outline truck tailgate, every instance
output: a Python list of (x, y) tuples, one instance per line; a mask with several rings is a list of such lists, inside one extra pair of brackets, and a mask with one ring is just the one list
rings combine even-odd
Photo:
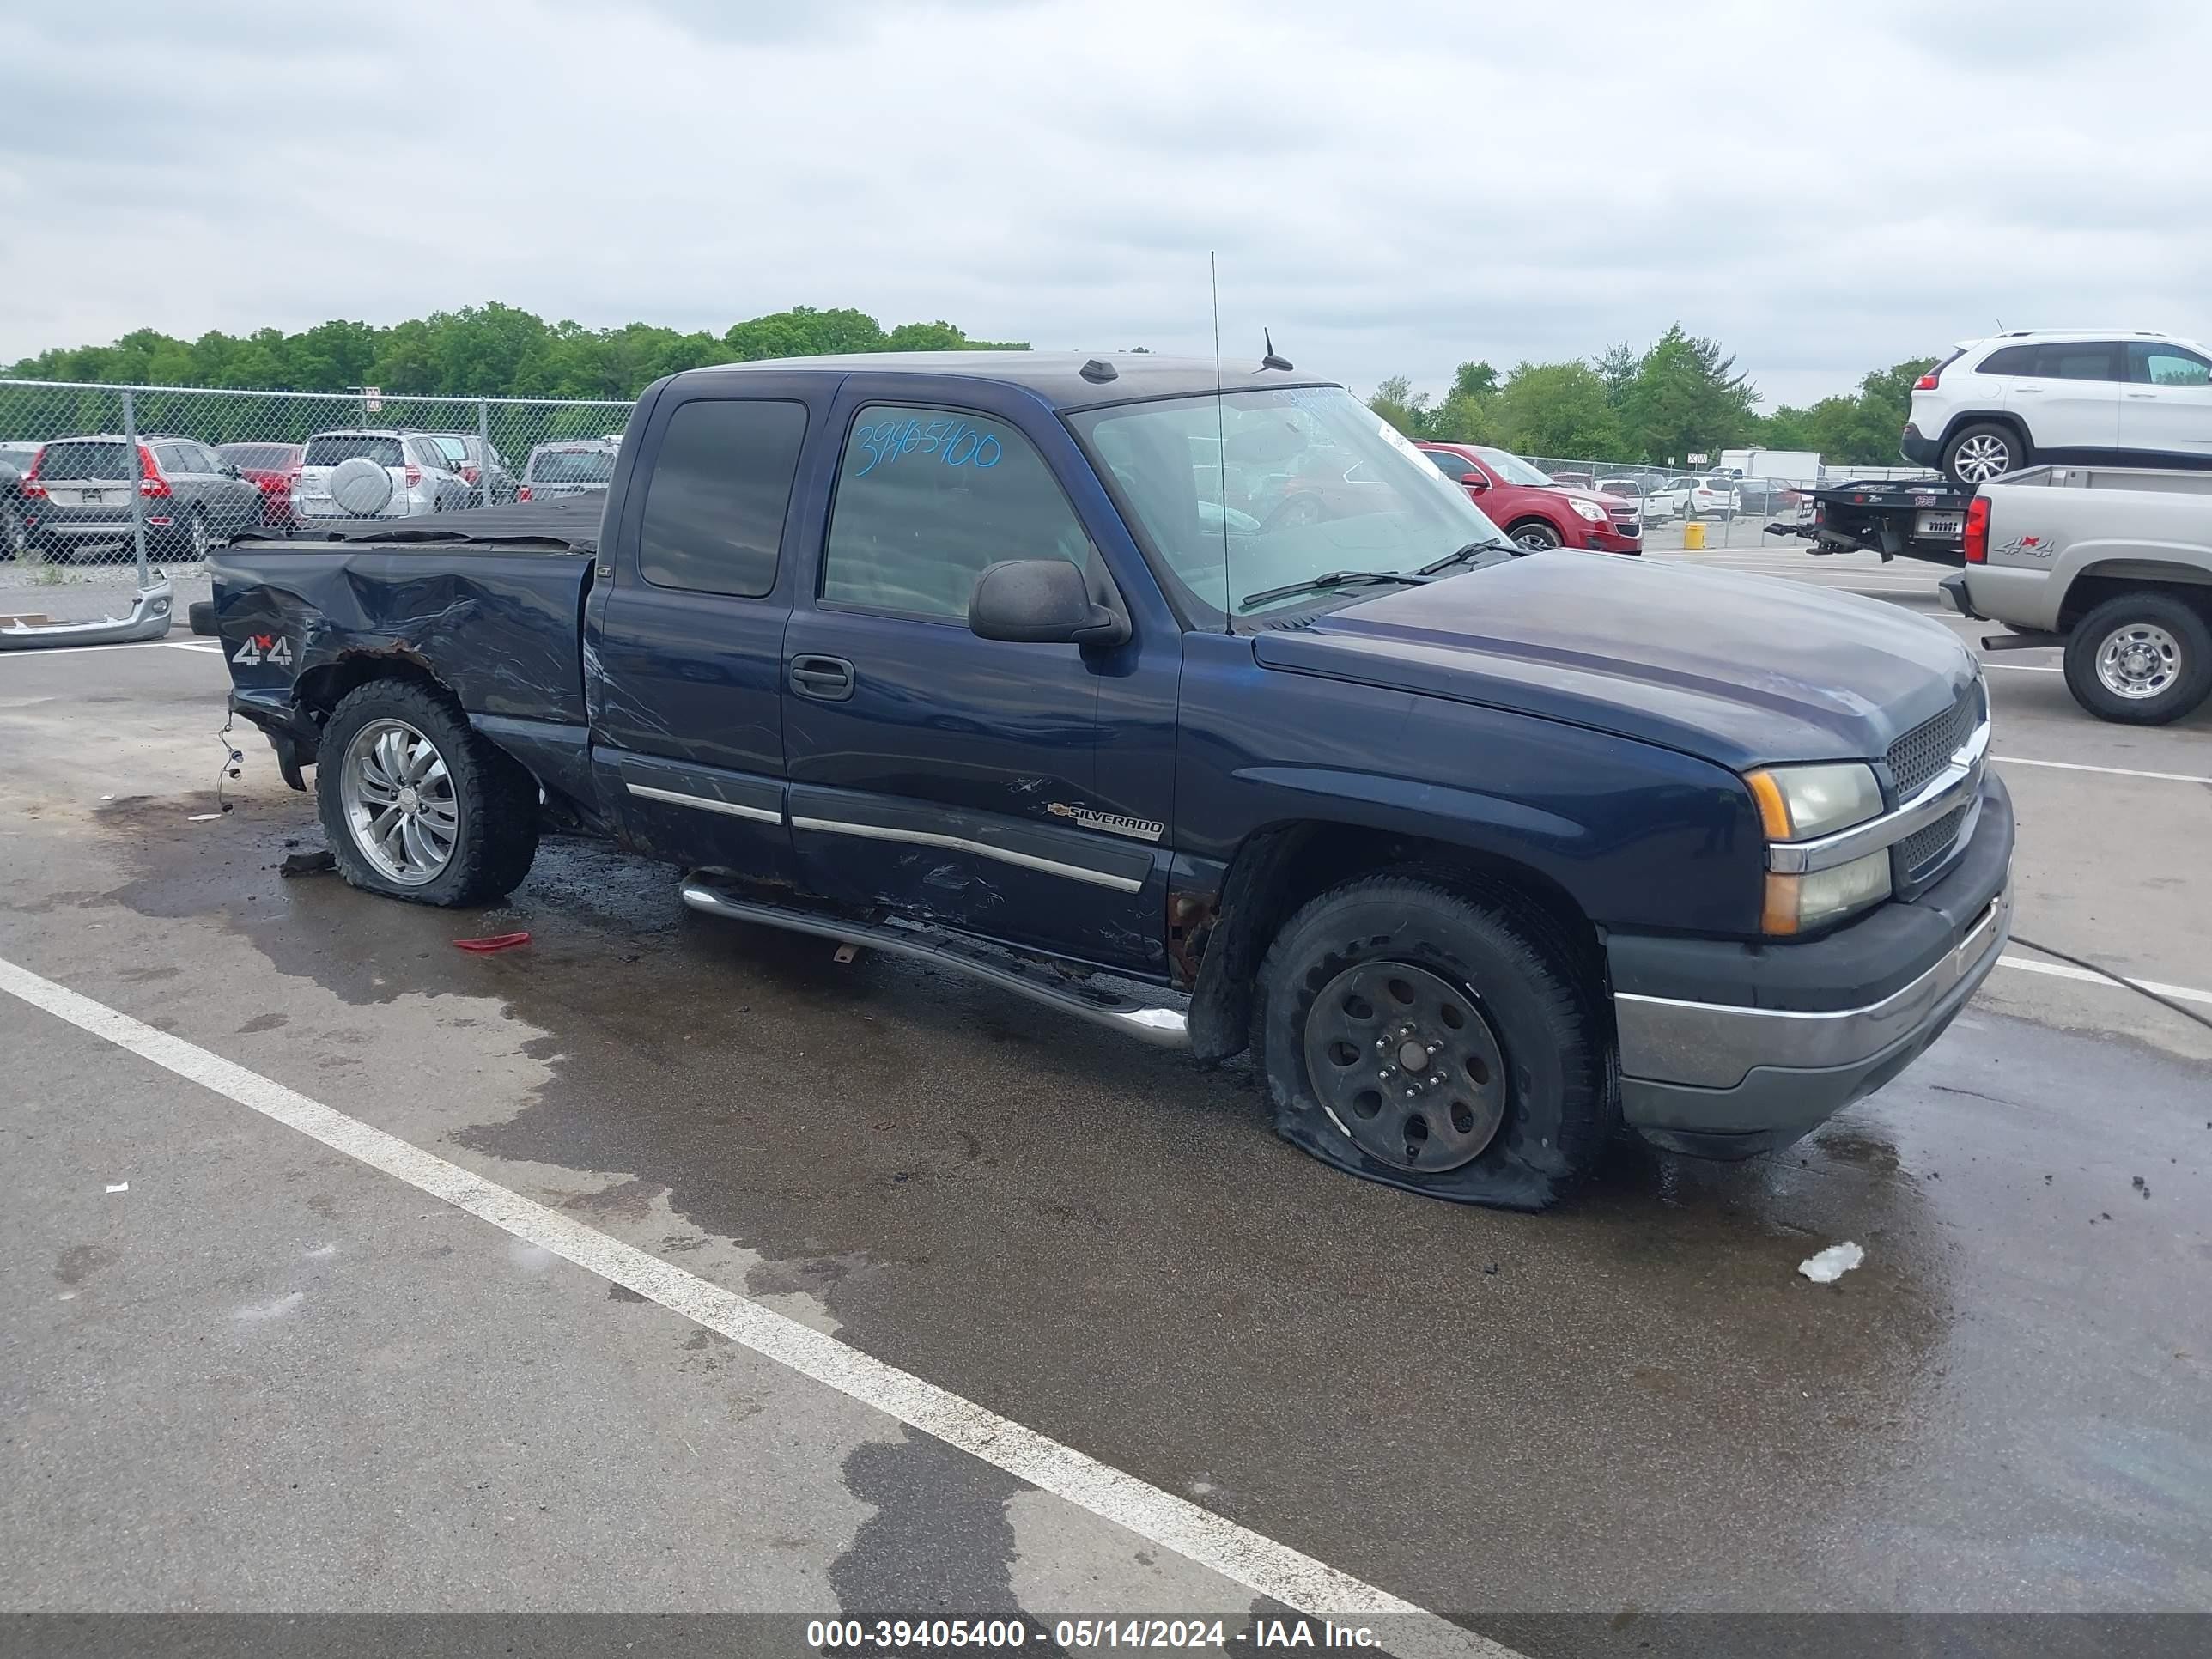
[(340, 668), (350, 659), (386, 657), (414, 662), (451, 687), (470, 714), (581, 727), (586, 721), (581, 656), (581, 613), (592, 563), (584, 552), (446, 542), (405, 548), (343, 544), (242, 543), (210, 559), (216, 626), (240, 698), (266, 706), (291, 704), (295, 685), (308, 674)]

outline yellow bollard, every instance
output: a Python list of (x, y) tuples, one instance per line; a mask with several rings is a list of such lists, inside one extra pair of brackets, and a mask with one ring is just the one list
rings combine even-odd
[(1705, 526), (1692, 520), (1685, 524), (1683, 530), (1683, 546), (1686, 550), (1702, 550), (1705, 544)]

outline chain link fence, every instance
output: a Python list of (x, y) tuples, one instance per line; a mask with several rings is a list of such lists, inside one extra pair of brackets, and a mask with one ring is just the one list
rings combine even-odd
[(399, 396), (371, 388), (328, 394), (0, 380), (0, 617), (64, 623), (124, 614), (138, 591), (167, 578), (177, 612), (208, 593), (203, 563), (209, 551), (248, 532), (314, 534), (331, 522), (401, 520), (606, 485), (630, 402)]

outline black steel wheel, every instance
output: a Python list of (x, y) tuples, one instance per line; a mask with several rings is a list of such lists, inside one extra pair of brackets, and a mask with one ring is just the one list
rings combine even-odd
[(1480, 875), (1424, 870), (1360, 877), (1308, 901), (1275, 933), (1256, 978), (1249, 1047), (1279, 1136), (1328, 1164), (1370, 1180), (1455, 1201), (1534, 1211), (1551, 1206), (1595, 1164), (1619, 1120), (1616, 1065), (1600, 992), (1568, 923)]
[(1322, 989), (1305, 1016), (1304, 1044), (1307, 1073), (1324, 1111), (1345, 1134), (1378, 1161), (1410, 1171), (1443, 1171), (1459, 1168), (1479, 1156), (1493, 1140), (1504, 1115), (1507, 1067), (1495, 1033), (1470, 994), (1425, 968), (1389, 960), (1369, 960), (1346, 969)]

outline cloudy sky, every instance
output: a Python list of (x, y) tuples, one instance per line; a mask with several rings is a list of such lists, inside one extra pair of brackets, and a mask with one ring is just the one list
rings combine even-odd
[(935, 319), (1042, 346), (1207, 348), (1206, 252), (1220, 251), (1222, 321), (1231, 355), (1256, 356), (1263, 323), (1285, 354), (1364, 388), (1395, 372), (1435, 387), (1462, 358), (1566, 357), (1651, 337), (1674, 319), (1727, 342), (1774, 404), (1847, 388), (1864, 369), (2007, 326), (2092, 324), (2212, 333), (2212, 4), (2142, 0), (1855, 0), (1855, 3), (1268, 0), (382, 0), (370, 7), (101, 0), (18, 9), (0, 28), (0, 362), (149, 325), (178, 335), (356, 317), (379, 323), (491, 298), (599, 326), (632, 319), (708, 328), (796, 303), (858, 307), (889, 322)]

